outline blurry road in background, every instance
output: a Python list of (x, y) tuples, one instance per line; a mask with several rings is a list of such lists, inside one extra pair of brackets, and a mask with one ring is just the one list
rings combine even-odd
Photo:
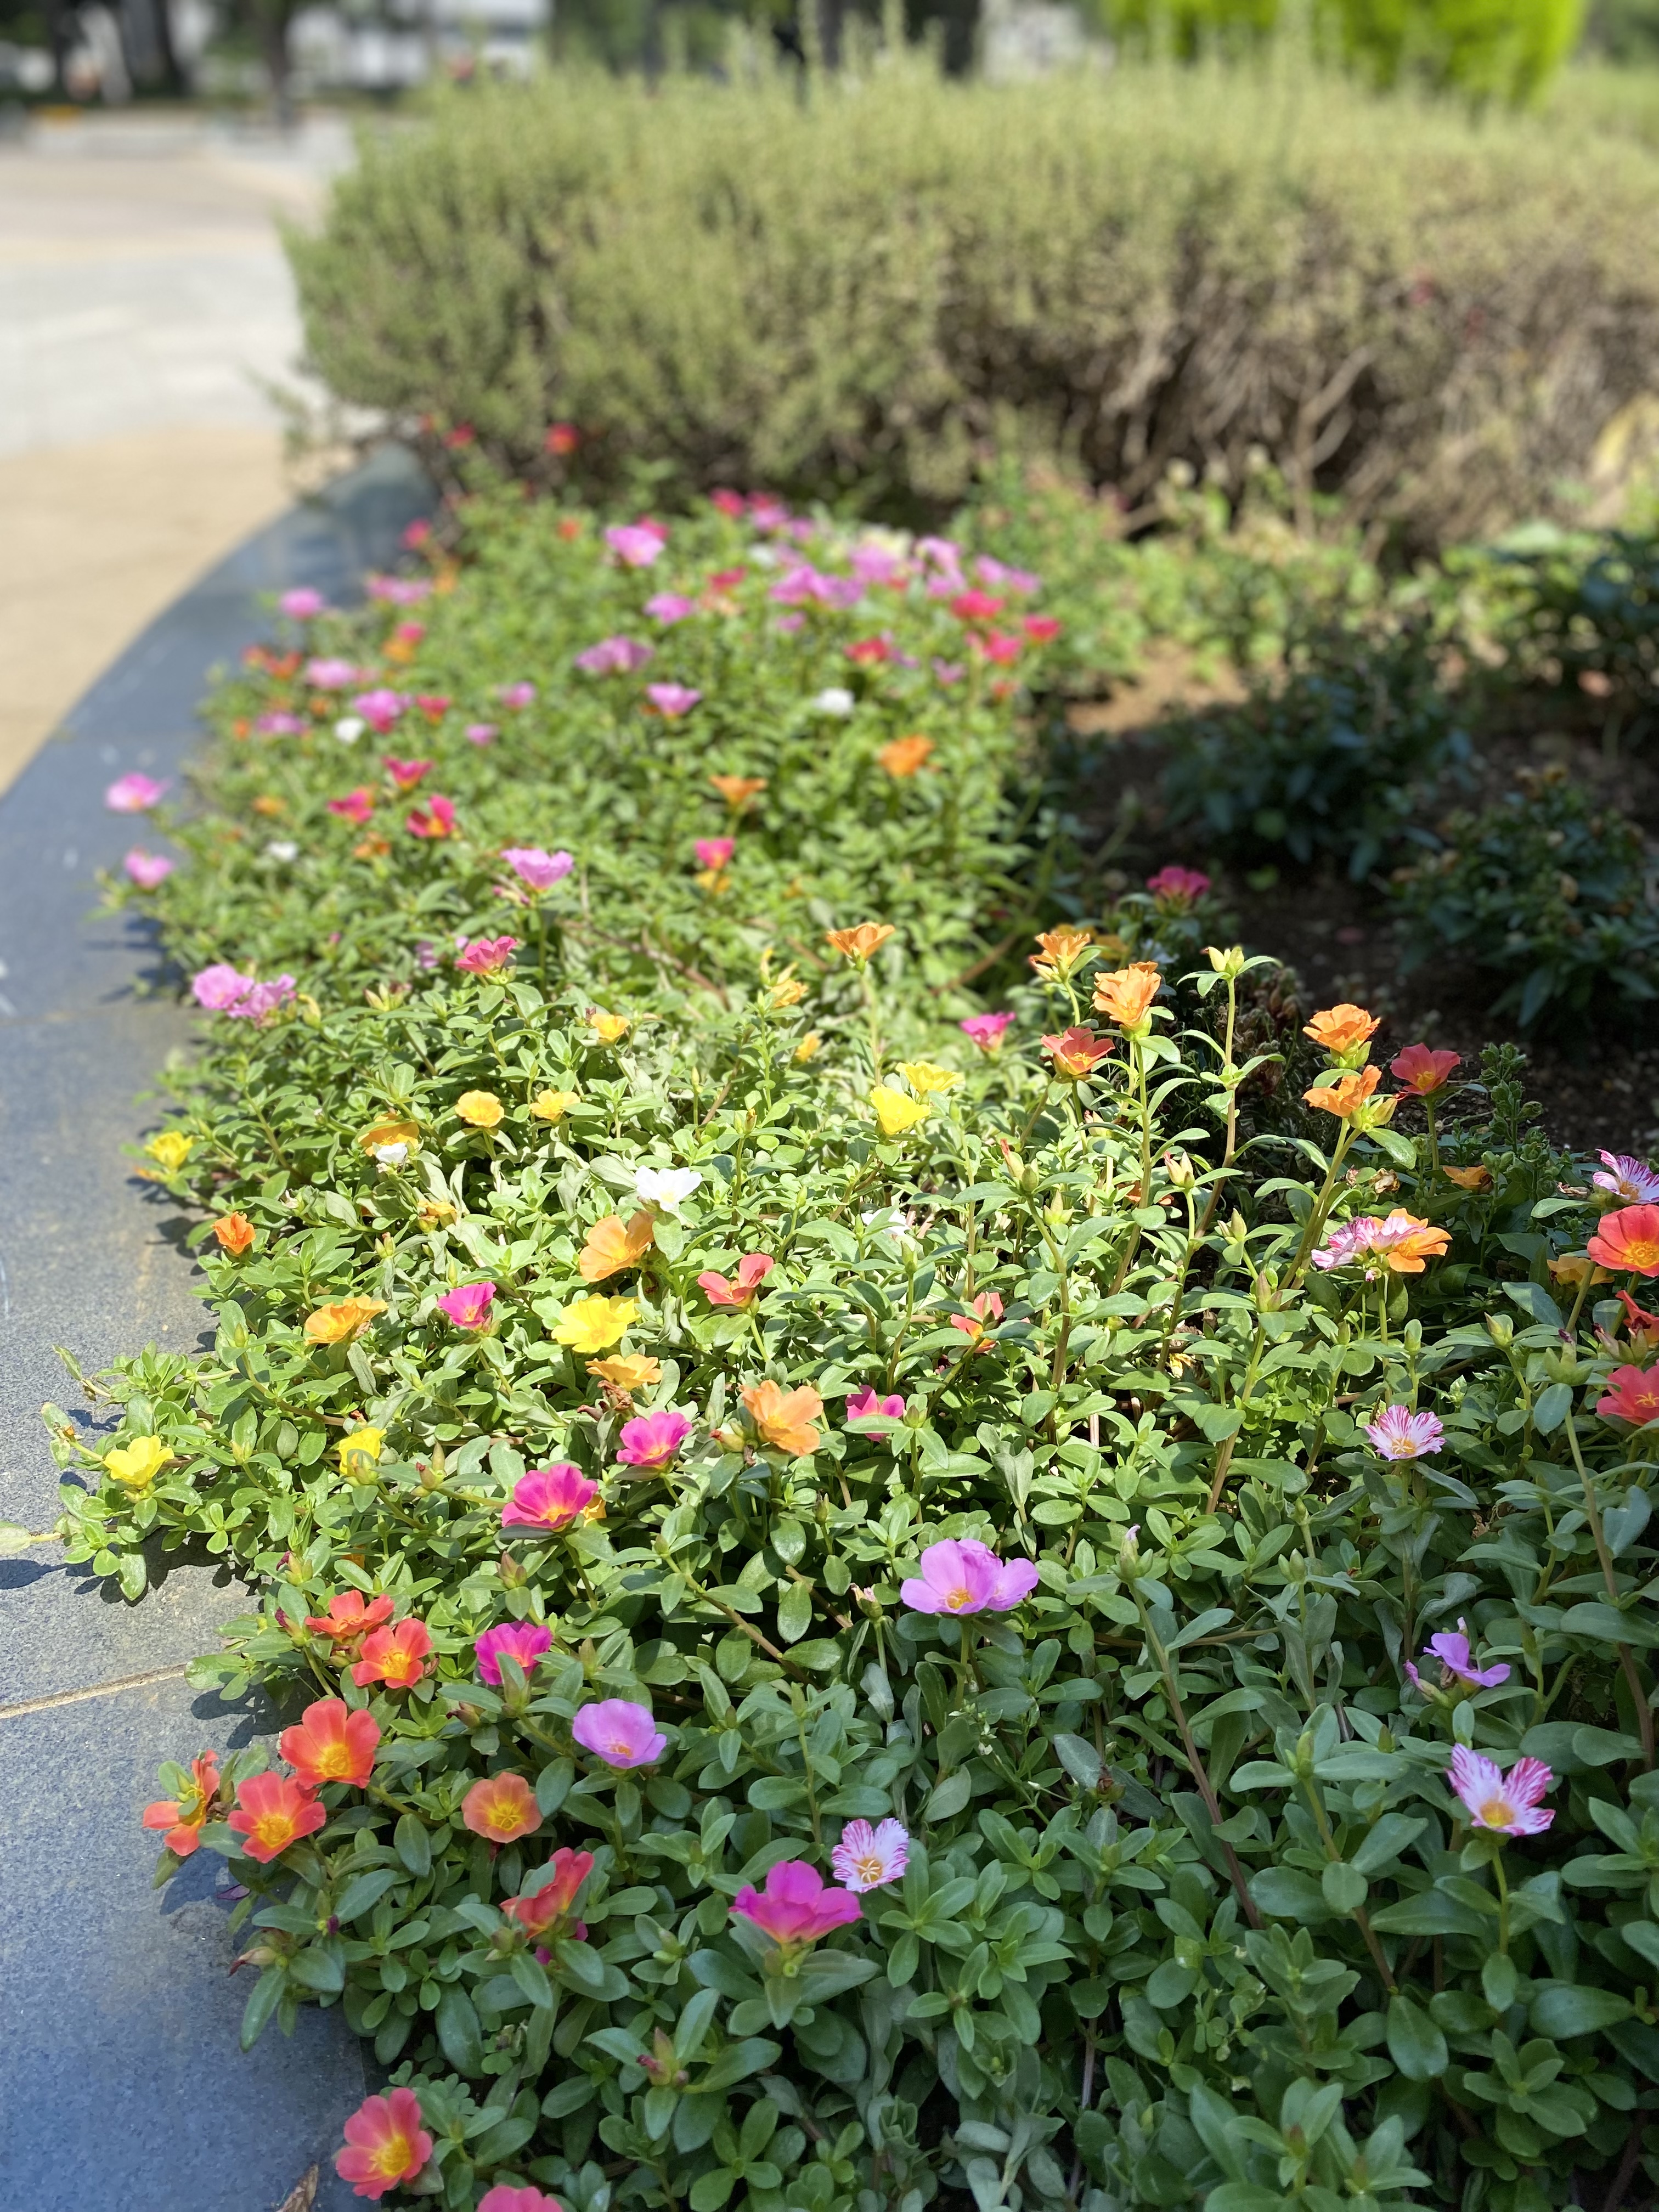
[(259, 380), (292, 381), (301, 341), (291, 283), (275, 227), (278, 216), (310, 217), (320, 206), (328, 178), (351, 159), (350, 136), (333, 118), (305, 125), (287, 137), (205, 122), (112, 116), (34, 125), (23, 137), (0, 141), (0, 789), (3, 789), (99, 671), (197, 575), (293, 499), (283, 477), (280, 418)]

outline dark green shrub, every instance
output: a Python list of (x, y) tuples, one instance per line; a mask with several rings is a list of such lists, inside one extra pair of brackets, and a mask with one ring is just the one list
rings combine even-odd
[(1520, 594), (1506, 623), (1507, 639), (1517, 654), (1522, 673), (1544, 673), (1581, 685), (1594, 696), (1616, 696), (1627, 721), (1647, 722), (1659, 702), (1659, 540), (1649, 535), (1614, 533), (1606, 538), (1564, 537), (1500, 556)]

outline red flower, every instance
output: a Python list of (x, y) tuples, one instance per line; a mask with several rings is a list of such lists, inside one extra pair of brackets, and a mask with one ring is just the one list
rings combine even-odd
[(1024, 618), (1022, 626), (1026, 639), (1032, 644), (1041, 645), (1054, 641), (1060, 634), (1063, 625), (1057, 617), (1032, 615)]
[(374, 1631), (363, 1642), (361, 1660), (351, 1668), (353, 1681), (361, 1687), (379, 1680), (392, 1687), (410, 1687), (427, 1672), (424, 1661), (432, 1650), (432, 1638), (423, 1622), (410, 1618)]
[(423, 839), (441, 840), (454, 835), (457, 812), (453, 802), (446, 797), (434, 793), (425, 805), (415, 808), (407, 818), (406, 826), (411, 835)]
[(515, 1897), (502, 1901), (501, 1911), (529, 1935), (543, 1936), (552, 1925), (568, 1913), (594, 1863), (592, 1853), (562, 1848), (555, 1852), (551, 1862), (552, 1878), (532, 1895)]
[(950, 611), (962, 621), (988, 621), (1001, 611), (1006, 603), (1004, 599), (977, 589), (969, 589), (950, 600)]
[(305, 1627), (340, 1644), (354, 1640), (390, 1620), (396, 1607), (393, 1598), (387, 1595), (380, 1595), (367, 1601), (360, 1592), (352, 1588), (329, 1599), (326, 1616), (307, 1616)]
[(1389, 1071), (1408, 1091), (1424, 1097), (1432, 1097), (1443, 1088), (1461, 1063), (1461, 1055), (1449, 1051), (1435, 1051), (1419, 1042), (1407, 1047), (1389, 1064)]
[(1642, 1204), (1610, 1212), (1603, 1217), (1595, 1233), (1588, 1239), (1588, 1256), (1600, 1265), (1617, 1272), (1627, 1272), (1647, 1277), (1659, 1276), (1659, 1206)]
[(268, 1772), (246, 1778), (237, 1789), (237, 1809), (229, 1814), (228, 1826), (245, 1838), (245, 1854), (261, 1863), (270, 1863), (297, 1840), (324, 1827), (328, 1815), (312, 1790), (293, 1778)]
[(873, 665), (884, 663), (891, 657), (892, 647), (887, 640), (878, 637), (856, 641), (846, 648), (846, 658), (858, 665)]
[(991, 631), (977, 644), (987, 659), (996, 665), (1008, 665), (1017, 662), (1023, 650), (1024, 641), (1018, 635)]
[(547, 431), (544, 443), (546, 451), (556, 457), (565, 458), (576, 452), (580, 443), (580, 434), (575, 426), (567, 422), (555, 422)]
[(328, 1782), (344, 1782), (359, 1788), (368, 1784), (381, 1732), (379, 1724), (367, 1711), (350, 1711), (342, 1699), (331, 1698), (317, 1701), (306, 1709), (301, 1724), (284, 1729), (279, 1739), (279, 1753), (295, 1769), (299, 1782), (313, 1789)]

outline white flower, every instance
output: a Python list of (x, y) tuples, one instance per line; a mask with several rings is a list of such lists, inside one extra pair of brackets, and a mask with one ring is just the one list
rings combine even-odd
[(642, 1165), (636, 1170), (635, 1181), (635, 1193), (640, 1200), (671, 1214), (700, 1186), (704, 1179), (699, 1171), (688, 1169), (659, 1170)]
[(813, 708), (821, 714), (840, 716), (848, 716), (854, 711), (856, 702), (854, 694), (845, 687), (830, 686), (819, 692), (812, 702)]
[(363, 718), (348, 715), (338, 720), (334, 724), (334, 736), (343, 744), (353, 744), (360, 738), (367, 726)]
[(400, 1167), (407, 1161), (410, 1149), (408, 1143), (404, 1141), (383, 1144), (373, 1147), (374, 1157), (383, 1168)]
[(297, 858), (300, 848), (296, 842), (288, 840), (275, 840), (268, 842), (264, 848), (267, 856), (280, 862), (290, 862)]

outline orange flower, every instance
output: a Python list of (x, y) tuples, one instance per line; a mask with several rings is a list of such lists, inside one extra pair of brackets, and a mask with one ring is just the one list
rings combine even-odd
[[(1304, 1093), (1305, 1102), (1321, 1110), (1328, 1111), (1340, 1119), (1348, 1119), (1370, 1099), (1379, 1082), (1379, 1071), (1373, 1066), (1358, 1071), (1348, 1070), (1341, 1073), (1334, 1085), (1316, 1084)], [(1392, 1097), (1378, 1103), (1392, 1107), (1395, 1102)]]
[(1584, 1253), (1564, 1255), (1549, 1261), (1549, 1273), (1554, 1280), (1576, 1286), (1587, 1280), (1593, 1285), (1611, 1279), (1608, 1270), (1597, 1265)]
[(1425, 1098), (1437, 1095), (1445, 1086), (1461, 1063), (1460, 1054), (1448, 1051), (1434, 1051), (1421, 1043), (1407, 1046), (1389, 1064), (1389, 1072), (1408, 1090)]
[(1389, 1271), (1401, 1273), (1422, 1273), (1426, 1259), (1442, 1256), (1450, 1245), (1449, 1233), (1443, 1228), (1431, 1225), (1402, 1211), (1389, 1214), (1384, 1224), (1385, 1230), (1395, 1232), (1390, 1240), (1385, 1243), (1379, 1239), (1377, 1249), (1383, 1254)]
[(373, 1716), (365, 1710), (352, 1711), (339, 1698), (317, 1700), (305, 1710), (301, 1724), (286, 1729), (279, 1736), (278, 1749), (301, 1784), (314, 1788), (329, 1782), (343, 1782), (360, 1788), (368, 1784), (381, 1731)]
[(637, 1266), (645, 1252), (654, 1243), (654, 1220), (648, 1209), (641, 1209), (626, 1225), (617, 1214), (605, 1217), (590, 1229), (578, 1261), (578, 1270), (583, 1280), (593, 1284)]
[(821, 1396), (812, 1387), (803, 1386), (787, 1391), (770, 1380), (744, 1388), (742, 1397), (760, 1441), (793, 1457), (806, 1456), (816, 1449), (821, 1437), (815, 1424), (823, 1410)]
[(1094, 949), (1092, 933), (1070, 925), (1065, 925), (1038, 935), (1036, 941), (1041, 951), (1030, 957), (1030, 963), (1037, 975), (1047, 981), (1064, 983)]
[(352, 848), (352, 857), (365, 860), (383, 857), (392, 850), (390, 839), (380, 832), (370, 832)]
[(317, 1800), (314, 1792), (293, 1778), (267, 1772), (248, 1778), (237, 1788), (237, 1808), (228, 1815), (228, 1826), (246, 1838), (243, 1849), (247, 1856), (264, 1864), (275, 1859), (295, 1842), (324, 1827), (327, 1816), (325, 1809)]
[(1092, 1000), (1096, 1010), (1107, 1015), (1128, 1033), (1144, 1030), (1147, 1024), (1150, 1006), (1161, 984), (1161, 972), (1154, 963), (1139, 962), (1096, 979)]
[(327, 1346), (350, 1341), (358, 1336), (375, 1316), (387, 1309), (384, 1301), (352, 1297), (326, 1304), (307, 1316), (303, 1331), (307, 1340), (314, 1345)]
[(219, 1791), (220, 1783), (216, 1753), (209, 1750), (191, 1763), (189, 1784), (179, 1801), (157, 1801), (146, 1807), (141, 1820), (145, 1830), (164, 1830), (164, 1846), (180, 1860), (191, 1855), (198, 1847), (201, 1831)]
[(461, 1808), (464, 1826), (497, 1846), (508, 1844), (539, 1828), (542, 1818), (533, 1790), (523, 1776), (507, 1771), (480, 1780), (465, 1794)]
[(1079, 1082), (1090, 1077), (1114, 1048), (1111, 1039), (1097, 1035), (1086, 1026), (1073, 1026), (1058, 1035), (1042, 1037), (1042, 1048), (1050, 1054), (1055, 1073), (1064, 1079)]
[(239, 1257), (251, 1248), (257, 1234), (252, 1224), (239, 1210), (217, 1219), (213, 1223), (213, 1234), (222, 1249), (233, 1257)]
[(1599, 1264), (1615, 1272), (1629, 1272), (1646, 1277), (1659, 1275), (1659, 1206), (1643, 1204), (1613, 1211), (1603, 1217), (1595, 1233), (1588, 1241), (1588, 1255)]
[(657, 1359), (645, 1356), (618, 1354), (587, 1362), (586, 1371), (602, 1382), (609, 1391), (630, 1401), (635, 1393), (653, 1386), (661, 1377), (661, 1364)]
[(307, 1616), (304, 1626), (338, 1644), (352, 1642), (389, 1620), (394, 1610), (394, 1599), (389, 1595), (377, 1595), (367, 1601), (359, 1591), (350, 1589), (329, 1599), (326, 1616)]
[(915, 733), (891, 740), (878, 750), (876, 757), (882, 768), (895, 780), (905, 780), (916, 775), (927, 761), (935, 748), (934, 741), (925, 734)]
[(1447, 1165), (1443, 1168), (1443, 1173), (1456, 1186), (1468, 1192), (1480, 1192), (1491, 1188), (1492, 1181), (1491, 1171), (1483, 1164), (1461, 1168)]
[(895, 933), (893, 926), (872, 922), (867, 922), (851, 927), (827, 932), (825, 941), (836, 951), (862, 968), (877, 950)]
[(378, 1680), (392, 1688), (408, 1688), (420, 1680), (427, 1671), (424, 1661), (432, 1650), (432, 1638), (423, 1622), (408, 1617), (390, 1626), (377, 1628), (363, 1640), (361, 1660), (351, 1668), (353, 1681), (361, 1688)]
[(734, 811), (743, 811), (755, 797), (768, 787), (767, 779), (727, 775), (710, 775), (709, 782)]
[(1330, 1009), (1316, 1012), (1303, 1031), (1334, 1058), (1350, 1066), (1363, 1063), (1369, 1041), (1380, 1024), (1380, 1018), (1345, 1001)]

